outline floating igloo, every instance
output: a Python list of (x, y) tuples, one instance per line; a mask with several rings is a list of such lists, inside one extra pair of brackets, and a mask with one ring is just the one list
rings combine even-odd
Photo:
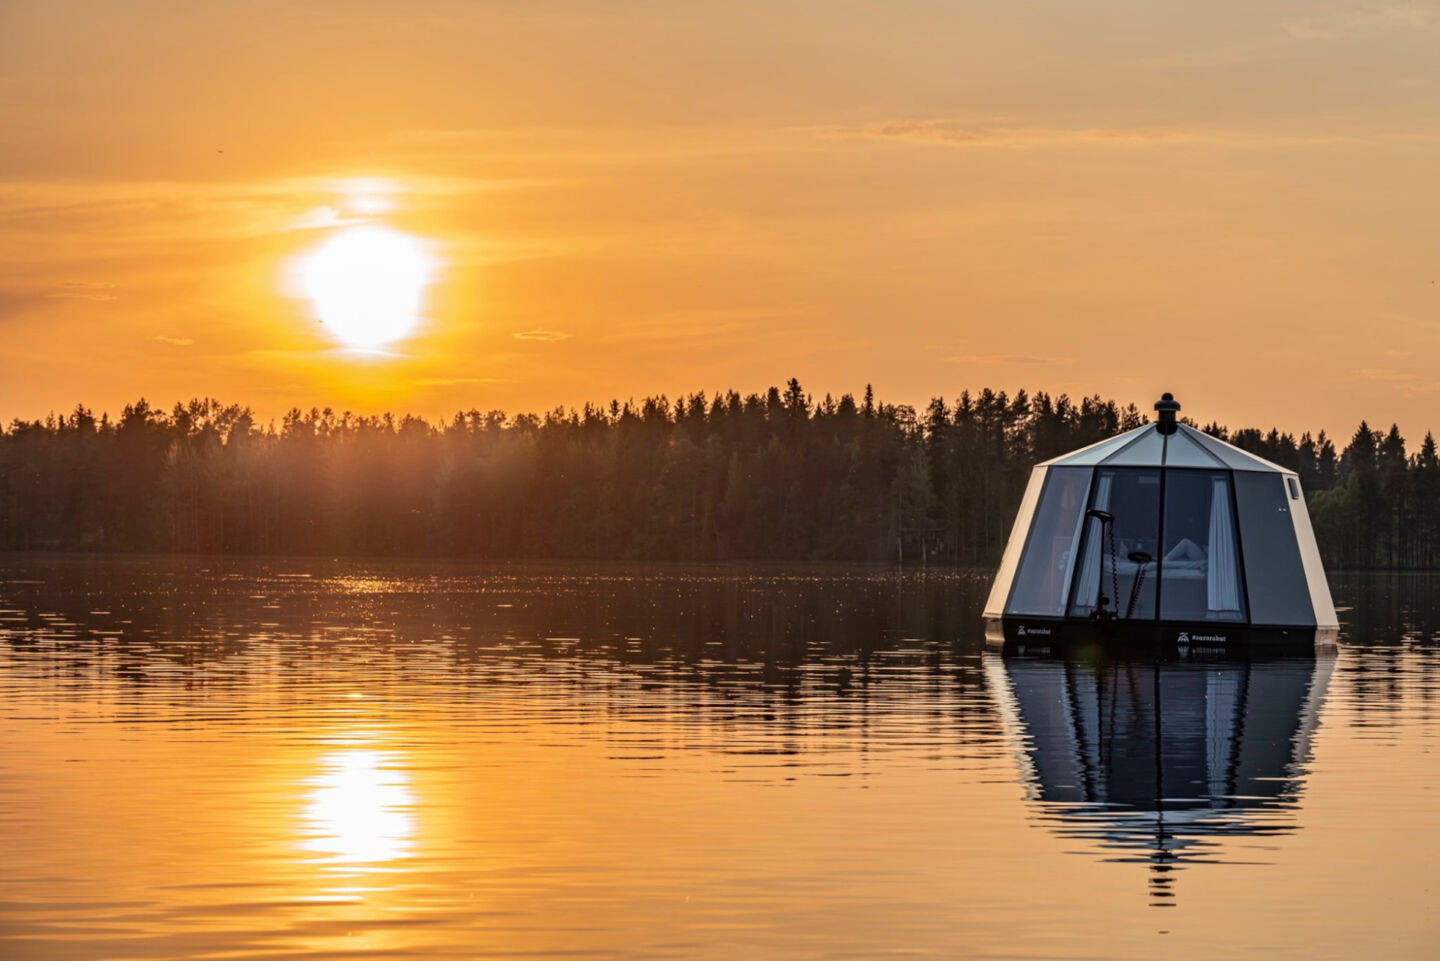
[(1156, 405), (1157, 421), (1034, 467), (984, 612), (991, 643), (1031, 643), (1085, 636), (1124, 636), (1198, 647), (1228, 647), (1253, 642), (1332, 644), (1338, 624), (1297, 474), (1176, 421), (1180, 405), (1167, 393)]

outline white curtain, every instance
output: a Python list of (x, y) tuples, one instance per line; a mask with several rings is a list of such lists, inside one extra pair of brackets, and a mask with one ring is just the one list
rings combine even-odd
[[(1084, 552), (1081, 559), (1080, 578), (1075, 597), (1078, 613), (1088, 613), (1095, 605), (1100, 585), (1100, 560), (1102, 548), (1103, 526), (1098, 518), (1087, 518), (1087, 532)], [(1097, 481), (1093, 508), (1108, 511), (1113, 473), (1101, 471)]]
[(1208, 609), (1211, 614), (1238, 614), (1240, 607), (1240, 594), (1238, 580), (1238, 563), (1228, 484), (1223, 475), (1212, 478), (1212, 501), (1209, 521), (1208, 584)]

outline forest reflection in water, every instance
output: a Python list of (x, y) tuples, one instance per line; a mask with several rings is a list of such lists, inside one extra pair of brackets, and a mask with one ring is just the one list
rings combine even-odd
[[(1436, 932), (1420, 891), (1434, 856), (1435, 641), (1440, 637), (1440, 579), (1419, 575), (1334, 578), (1345, 633), (1336, 657), (1167, 663), (1005, 658), (985, 652), (978, 619), (990, 573), (826, 568), (480, 568), (454, 564), (14, 557), (0, 560), (0, 836), (8, 850), (0, 891), (0, 953), (7, 957), (259, 957), (347, 951), (450, 957), (520, 953), (676, 957), (1035, 953), (1069, 957), (1154, 955), (1200, 956), (1217, 943), (1265, 943), (1280, 956), (1341, 956), (1367, 945), (1343, 921), (1362, 907), (1387, 923), (1392, 956), (1421, 956)], [(1367, 876), (1363, 890), (1341, 883), (1337, 874)]]

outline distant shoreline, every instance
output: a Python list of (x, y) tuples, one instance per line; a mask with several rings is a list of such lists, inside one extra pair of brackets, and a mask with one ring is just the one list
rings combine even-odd
[[(211, 554), (241, 556), (449, 557), (482, 560), (897, 563), (983, 568), (998, 563), (1033, 464), (1147, 423), (1139, 408), (1096, 397), (982, 391), (932, 400), (924, 410), (884, 402), (872, 394), (812, 397), (795, 379), (761, 393), (717, 392), (519, 415), (469, 410), (439, 424), (408, 416), (359, 417), (326, 409), (293, 410), (277, 425), (258, 426), (250, 408), (206, 398), (161, 409), (141, 399), (112, 419), (79, 406), (65, 416), (14, 422), (0, 433), (0, 550)], [(1329, 569), (1440, 570), (1440, 458), (1430, 434), (1412, 455), (1397, 428), (1379, 432), (1362, 423), (1343, 450), (1326, 436), (1204, 425), (1201, 429), (1299, 475), (1323, 557)]]
[[(704, 570), (786, 574), (809, 572), (855, 572), (919, 574), (981, 574), (992, 577), (996, 565), (974, 565), (932, 561), (923, 567), (919, 562), (908, 562), (785, 559), (671, 560), (647, 560), (608, 558), (517, 558), (497, 559), (436, 555), (353, 555), (215, 554), (174, 552), (53, 550), (0, 550), (0, 563), (33, 559), (89, 561), (120, 560), (182, 561), (198, 564), (213, 562), (244, 562), (248, 564), (389, 564), (454, 565), (513, 571), (571, 569), (578, 571), (699, 571)], [(1440, 567), (1424, 569), (1381, 568), (1325, 568), (1327, 575), (1440, 575)]]

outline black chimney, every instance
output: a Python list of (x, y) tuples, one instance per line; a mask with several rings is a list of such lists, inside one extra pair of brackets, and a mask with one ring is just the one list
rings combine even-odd
[(1157, 429), (1163, 435), (1174, 434), (1177, 430), (1176, 414), (1181, 409), (1181, 405), (1176, 401), (1171, 393), (1167, 392), (1155, 403), (1154, 408), (1158, 413)]

